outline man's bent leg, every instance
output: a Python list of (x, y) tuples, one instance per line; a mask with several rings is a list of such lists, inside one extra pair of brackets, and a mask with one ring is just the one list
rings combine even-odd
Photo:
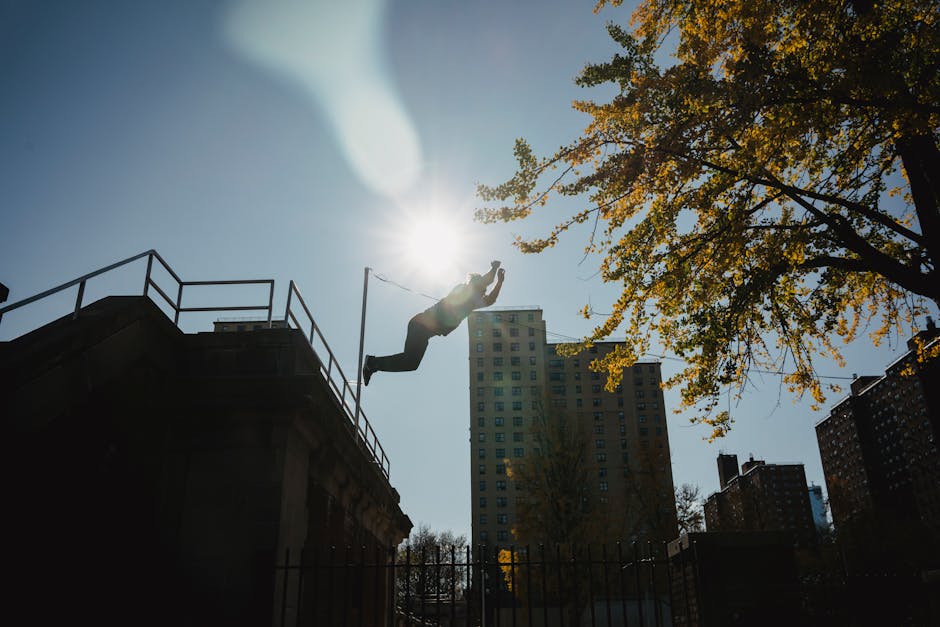
[(372, 371), (400, 372), (405, 371), (412, 371), (418, 368), (426, 351), (431, 335), (426, 327), (415, 317), (409, 322), (407, 335), (403, 352), (392, 355), (380, 357), (372, 357), (368, 365)]

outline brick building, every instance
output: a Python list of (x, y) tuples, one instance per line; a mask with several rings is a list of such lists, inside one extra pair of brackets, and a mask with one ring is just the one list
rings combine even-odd
[(707, 532), (728, 531), (779, 531), (788, 533), (796, 545), (804, 547), (815, 546), (817, 538), (803, 464), (770, 464), (752, 457), (742, 465), (741, 473), (729, 476), (729, 457), (736, 461), (736, 456), (721, 455), (718, 460), (719, 470), (726, 478), (721, 490), (707, 497), (704, 508)]
[(555, 344), (547, 343), (545, 322), (539, 308), (503, 308), (472, 313), (469, 319), (471, 434), (472, 539), (475, 543), (504, 544), (521, 542), (512, 533), (518, 506), (526, 496), (522, 486), (514, 482), (506, 468), (523, 466), (537, 451), (534, 423), (545, 415), (560, 416), (578, 427), (585, 443), (588, 492), (597, 505), (607, 539), (650, 538), (664, 541), (675, 537), (677, 527), (669, 447), (659, 362), (638, 363), (625, 374), (622, 384), (612, 393), (604, 391), (604, 375), (590, 370), (590, 362), (614, 349), (615, 342), (598, 343), (579, 356), (568, 358), (558, 356)]
[(915, 553), (920, 557), (930, 556), (935, 563), (940, 555), (940, 450), (937, 445), (940, 432), (940, 360), (933, 359), (923, 363), (917, 358), (915, 346), (921, 342), (928, 352), (938, 346), (937, 332), (930, 321), (928, 329), (908, 342), (909, 351), (887, 367), (884, 375), (859, 377), (853, 381), (850, 395), (835, 405), (827, 417), (816, 425), (817, 440), (822, 461), (834, 525), (838, 531), (867, 529), (865, 533), (898, 539), (905, 537), (917, 538), (919, 547)]

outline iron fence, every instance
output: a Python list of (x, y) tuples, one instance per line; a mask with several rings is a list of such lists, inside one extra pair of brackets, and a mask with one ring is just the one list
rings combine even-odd
[(365, 547), (306, 551), (292, 555), (288, 550), (276, 566), (275, 624), (283, 627), (305, 625), (357, 625), (471, 627), (547, 627), (606, 626), (664, 627), (672, 625), (669, 571), (664, 545), (636, 543), (594, 547), (561, 546), (549, 547), (440, 547), (396, 550)]
[(619, 543), (607, 546), (464, 547), (334, 548), (283, 554), (275, 568), (276, 594), (273, 624), (280, 627), (316, 626), (453, 627), (726, 627), (736, 625), (872, 626), (901, 625), (924, 627), (937, 624), (940, 595), (936, 574), (873, 573), (852, 575), (834, 572), (822, 577), (799, 577), (786, 584), (775, 582), (772, 572), (724, 572), (729, 581), (723, 592), (700, 571), (694, 552), (670, 554), (665, 545), (654, 543)]

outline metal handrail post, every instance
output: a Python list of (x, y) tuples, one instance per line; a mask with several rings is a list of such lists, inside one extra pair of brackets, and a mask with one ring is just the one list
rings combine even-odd
[(359, 430), (359, 422), (361, 407), (361, 397), (362, 377), (364, 342), (364, 337), (366, 318), (367, 293), (368, 289), (368, 280), (370, 269), (367, 265), (364, 269), (364, 275), (361, 318), (360, 337), (358, 354), (357, 371), (356, 401), (355, 420), (356, 434)]
[(272, 280), (269, 287), (269, 296), (268, 309), (267, 326), (270, 330), (272, 324), (273, 310), (273, 304), (275, 284), (274, 280)]
[(284, 318), (285, 322), (285, 325), (289, 326), (289, 322), (291, 301), (294, 289), (295, 289), (293, 280), (290, 280), (289, 284), (289, 288), (287, 298), (285, 309), (285, 314)]
[(144, 287), (143, 292), (143, 296), (148, 296), (151, 278), (152, 267), (153, 261), (153, 253), (148, 254), (148, 258), (145, 279)]
[(181, 307), (182, 296), (184, 283), (179, 281), (177, 298), (176, 305), (174, 309), (174, 324), (178, 326)]
[(86, 282), (87, 281), (83, 280), (79, 283), (79, 288), (77, 296), (76, 301), (75, 307), (73, 315), (73, 319), (77, 319), (80, 311), (84, 293)]

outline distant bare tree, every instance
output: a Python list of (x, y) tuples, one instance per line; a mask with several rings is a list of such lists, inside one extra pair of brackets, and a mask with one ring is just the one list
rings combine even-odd
[(704, 516), (699, 486), (686, 483), (675, 488), (675, 494), (679, 533), (688, 533), (704, 531)]
[(440, 596), (450, 597), (452, 592), (458, 598), (466, 589), (466, 556), (465, 549), (467, 542), (465, 535), (456, 535), (450, 530), (435, 532), (426, 524), (420, 524), (412, 533), (407, 542), (399, 547), (396, 571), (399, 602), (404, 604), (406, 600), (416, 603), (421, 599), (432, 599)]

